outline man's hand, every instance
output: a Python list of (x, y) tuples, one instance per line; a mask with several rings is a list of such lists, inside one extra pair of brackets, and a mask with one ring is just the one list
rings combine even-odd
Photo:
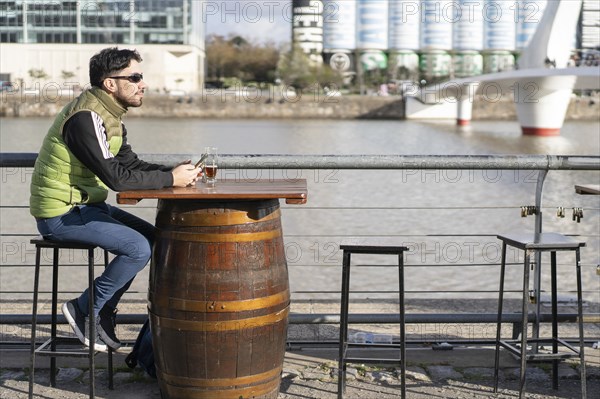
[(173, 187), (185, 187), (194, 184), (197, 180), (199, 174), (201, 170), (190, 163), (184, 163), (177, 166), (172, 170), (173, 180)]

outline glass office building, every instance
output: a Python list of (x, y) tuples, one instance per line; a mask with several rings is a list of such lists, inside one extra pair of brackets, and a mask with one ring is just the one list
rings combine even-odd
[(87, 63), (89, 57), (104, 47), (113, 46), (138, 49), (144, 60), (144, 67), (154, 86), (163, 90), (175, 90), (196, 91), (203, 87), (205, 55), (204, 47), (205, 29), (202, 12), (205, 0), (145, 0), (141, 1), (111, 0), (14, 0), (10, 1), (0, 0), (0, 76), (3, 80), (31, 82), (31, 69), (44, 70), (46, 81), (61, 82), (65, 71), (75, 73), (75, 79), (84, 86), (87, 79), (86, 68), (76, 68)]
[(133, 1), (114, 0), (76, 1), (10, 1), (0, 0), (0, 43), (69, 43), (92, 44), (100, 43), (123, 44), (187, 44), (202, 47), (204, 42), (204, 26), (201, 13), (201, 2), (192, 0), (155, 0)]

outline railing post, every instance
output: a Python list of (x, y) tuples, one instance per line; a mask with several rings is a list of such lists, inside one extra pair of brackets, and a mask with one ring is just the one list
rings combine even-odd
[[(534, 261), (535, 265), (534, 280), (535, 312), (535, 320), (534, 320), (532, 333), (534, 339), (539, 338), (539, 329), (541, 309), (540, 293), (541, 287), (541, 251), (536, 251)], [(543, 187), (548, 171), (546, 170), (540, 170), (537, 179), (535, 199), (535, 205), (536, 209), (535, 218), (535, 226), (534, 231), (536, 235), (542, 233), (542, 203)], [(536, 342), (533, 346), (535, 352), (538, 352), (538, 346)]]

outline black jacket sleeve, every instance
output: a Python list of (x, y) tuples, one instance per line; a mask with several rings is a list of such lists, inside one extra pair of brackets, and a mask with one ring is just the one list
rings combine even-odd
[(159, 165), (149, 164), (139, 160), (126, 141), (126, 136), (118, 154), (115, 158), (110, 152), (105, 130), (99, 115), (90, 111), (83, 111), (75, 114), (66, 122), (63, 131), (63, 138), (67, 146), (76, 158), (92, 171), (97, 177), (111, 189), (115, 191), (121, 191), (135, 189), (155, 189), (172, 186), (173, 182), (172, 174), (165, 168)]

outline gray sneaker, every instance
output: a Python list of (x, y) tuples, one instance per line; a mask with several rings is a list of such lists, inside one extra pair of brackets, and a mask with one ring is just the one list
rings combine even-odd
[[(90, 346), (89, 337), (89, 332), (88, 328), (89, 324), (89, 319), (80, 310), (77, 299), (73, 299), (63, 304), (62, 309), (63, 314), (71, 326), (77, 337), (85, 346)], [(96, 337), (94, 347), (95, 350), (105, 352), (109, 349), (107, 346), (102, 340), (98, 334), (98, 327), (96, 327)], [(98, 324), (98, 320), (96, 320), (96, 324)]]

